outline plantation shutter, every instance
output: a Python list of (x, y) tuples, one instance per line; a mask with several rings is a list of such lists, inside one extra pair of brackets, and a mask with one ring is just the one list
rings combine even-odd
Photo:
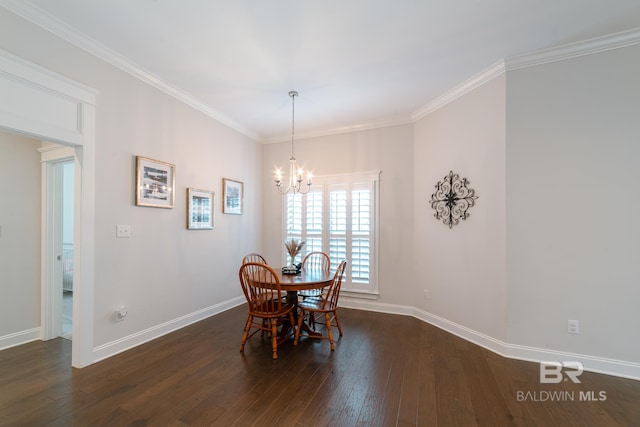
[[(331, 260), (332, 273), (344, 258), (348, 261), (345, 279), (343, 280), (342, 289), (347, 292), (368, 293), (377, 293), (376, 273), (377, 221), (377, 197), (379, 173), (372, 174), (318, 177), (310, 192), (304, 195), (287, 195), (284, 199), (283, 208), (285, 212), (285, 239), (293, 238), (305, 241), (305, 247), (295, 262), (299, 262), (308, 252), (319, 251), (328, 253)], [(286, 261), (286, 251), (284, 257)]]

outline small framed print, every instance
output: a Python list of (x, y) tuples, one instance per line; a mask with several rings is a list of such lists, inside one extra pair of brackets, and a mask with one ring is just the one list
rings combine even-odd
[(239, 181), (223, 178), (223, 213), (228, 214), (243, 214), (243, 183)]
[(155, 160), (140, 156), (136, 156), (136, 206), (143, 206), (165, 208), (174, 208), (175, 184), (175, 165), (168, 163)]
[(214, 228), (215, 220), (214, 215), (215, 193), (211, 191), (188, 188), (187, 190), (188, 210), (187, 228), (194, 230), (209, 230)]

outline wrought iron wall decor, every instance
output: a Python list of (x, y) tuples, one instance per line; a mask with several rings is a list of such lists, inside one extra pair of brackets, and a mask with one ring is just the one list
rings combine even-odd
[(474, 206), (476, 197), (475, 190), (467, 187), (469, 181), (465, 178), (461, 178), (450, 170), (449, 174), (444, 177), (443, 181), (438, 182), (435, 187), (437, 191), (431, 195), (431, 207), (436, 211), (434, 215), (436, 219), (440, 220), (451, 228), (459, 223), (460, 220), (465, 220), (469, 215), (468, 209)]

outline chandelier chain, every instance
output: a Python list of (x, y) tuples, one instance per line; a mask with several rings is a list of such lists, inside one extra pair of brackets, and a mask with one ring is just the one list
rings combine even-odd
[(296, 157), (295, 156), (294, 142), (295, 122), (295, 98), (298, 94), (298, 93), (294, 91), (290, 91), (289, 94), (292, 99), (292, 119), (291, 134), (292, 132), (291, 141), (291, 150), (292, 156)]
[[(284, 186), (282, 173), (280, 169), (276, 169), (274, 182), (277, 189), (281, 194), (294, 193), (306, 194), (310, 190), (312, 183), (312, 179), (311, 172), (305, 172), (301, 167), (299, 170), (296, 163), (295, 152), (295, 98), (299, 93), (295, 91), (290, 91), (289, 95), (292, 99), (292, 112), (291, 135), (291, 156), (289, 160), (289, 171), (288, 184)], [(306, 181), (304, 177), (306, 174)]]

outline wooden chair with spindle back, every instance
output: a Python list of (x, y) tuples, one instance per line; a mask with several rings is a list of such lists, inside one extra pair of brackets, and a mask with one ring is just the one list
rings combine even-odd
[(242, 264), (245, 264), (251, 262), (266, 264), (268, 265), (268, 264), (263, 256), (257, 253), (251, 253), (246, 255), (243, 259)]
[[(330, 271), (330, 259), (327, 253), (315, 251), (307, 254), (304, 258), (302, 264), (302, 268), (307, 269), (311, 269), (315, 268), (320, 269), (326, 271)], [(297, 293), (304, 299), (310, 297), (321, 297), (323, 290), (321, 289), (313, 289), (309, 290), (302, 290)]]
[[(243, 334), (240, 348), (240, 352), (244, 351), (245, 344), (250, 337), (259, 331), (266, 331), (270, 333), (272, 344), (272, 359), (278, 359), (277, 346), (291, 335), (289, 334), (278, 338), (277, 328), (286, 320), (290, 321), (291, 331), (295, 332), (295, 323), (293, 313), (294, 305), (285, 302), (279, 279), (276, 272), (266, 264), (262, 263), (249, 262), (242, 265), (239, 271), (239, 279), (248, 304), (248, 315)], [(260, 322), (254, 321), (258, 317)]]
[[(338, 315), (338, 302), (341, 285), (346, 267), (347, 261), (343, 260), (339, 265), (335, 273), (332, 283), (326, 288), (327, 292), (324, 298), (308, 298), (297, 304), (302, 313), (298, 317), (298, 326), (295, 333), (294, 345), (297, 345), (301, 335), (311, 338), (329, 339), (332, 352), (335, 348), (332, 329), (334, 326), (338, 328), (340, 337), (344, 335), (341, 326)], [(324, 324), (327, 330), (327, 335), (317, 335), (301, 334), (301, 328), (304, 317), (307, 314), (324, 315)], [(332, 323), (335, 319), (335, 325)]]

